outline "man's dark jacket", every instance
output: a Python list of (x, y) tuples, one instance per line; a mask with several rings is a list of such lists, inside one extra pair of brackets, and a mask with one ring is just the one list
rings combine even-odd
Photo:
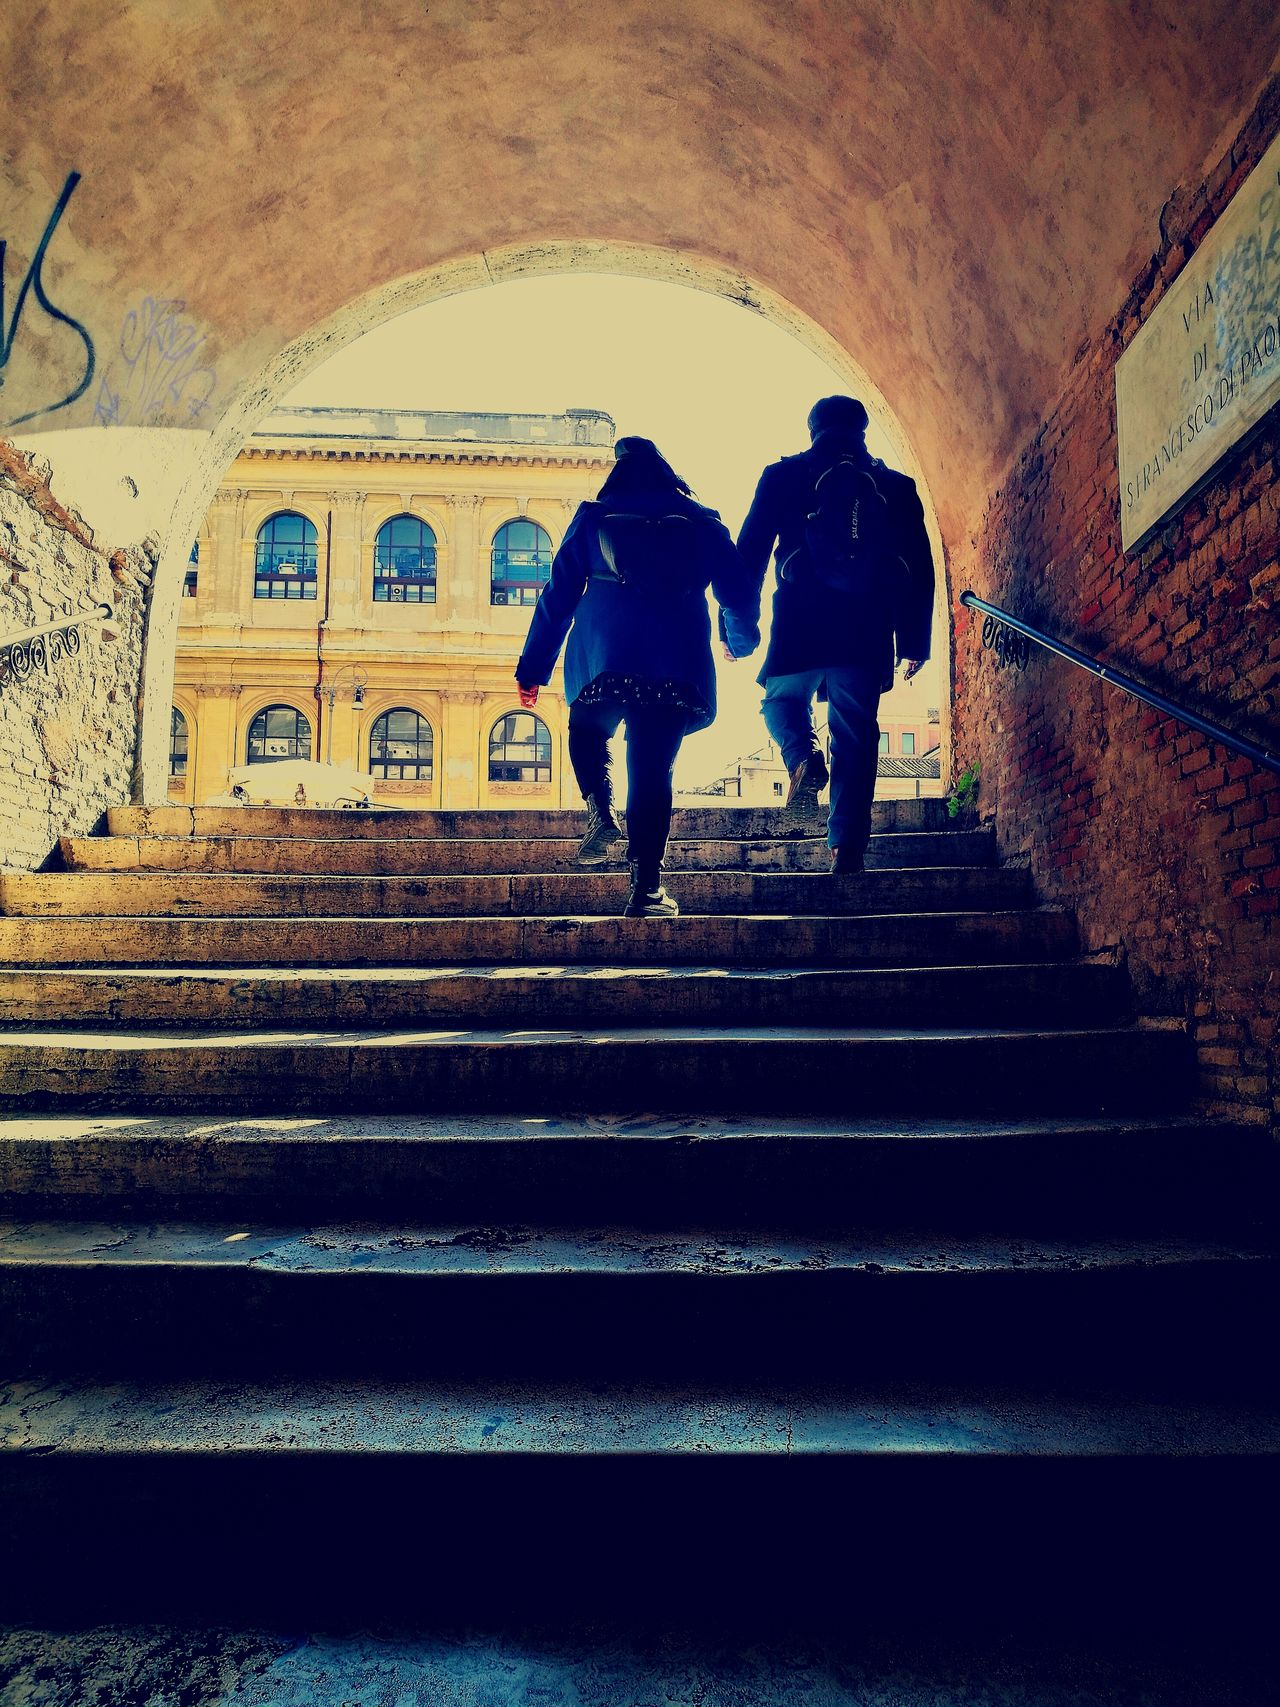
[(777, 582), (769, 647), (759, 679), (853, 664), (878, 671), (885, 690), (892, 684), (896, 659), (929, 657), (934, 581), (932, 557), (921, 504), (913, 480), (870, 456), (860, 438), (828, 432), (819, 435), (810, 449), (765, 468), (738, 540), (739, 555), (755, 589), (754, 614), (758, 617), (761, 588), (776, 543), (779, 564), (804, 544), (805, 522), (815, 506), (814, 489), (819, 475), (842, 455), (854, 454), (864, 461), (888, 507), (888, 540), (905, 565), (906, 579), (895, 610), (876, 607), (851, 594), (828, 588), (813, 573)]
[(600, 520), (611, 509), (654, 514), (681, 513), (701, 523), (705, 545), (705, 576), (719, 604), (734, 652), (744, 657), (759, 644), (759, 596), (743, 569), (731, 537), (717, 513), (677, 494), (655, 497), (630, 496), (610, 505), (586, 501), (576, 512), (556, 554), (549, 579), (539, 598), (515, 674), (522, 685), (547, 685), (566, 637), (565, 690), (570, 703), (600, 674), (615, 674), (683, 684), (695, 692), (708, 714), (690, 728), (706, 727), (716, 712), (716, 685), (709, 611), (704, 592), (665, 598), (643, 588), (596, 577), (605, 566), (599, 543)]

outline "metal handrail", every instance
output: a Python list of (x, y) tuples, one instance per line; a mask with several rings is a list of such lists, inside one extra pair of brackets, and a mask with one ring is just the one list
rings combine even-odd
[(100, 603), (90, 610), (73, 614), (43, 625), (17, 632), (0, 639), (0, 652), (13, 646), (24, 644), (32, 640), (52, 633), (65, 631), (69, 627), (87, 625), (107, 620), (113, 613), (111, 605)]
[(112, 605), (102, 602), (87, 610), (74, 613), (48, 623), (14, 633), (0, 640), (0, 683), (9, 676), (16, 681), (26, 680), (37, 665), (48, 675), (51, 665), (59, 663), (63, 658), (76, 655), (82, 647), (80, 629), (103, 623), (114, 615)]
[(970, 590), (960, 595), (960, 605), (982, 612), (994, 621), (1159, 711), (1204, 734), (1213, 740), (1275, 774), (1280, 774), (1280, 756), (1256, 743), (1232, 733), (1190, 709), (1173, 701), (1063, 641), (1053, 638), (1005, 610), (977, 596)]

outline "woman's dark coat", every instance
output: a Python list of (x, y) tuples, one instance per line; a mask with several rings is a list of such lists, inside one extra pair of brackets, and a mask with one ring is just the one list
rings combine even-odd
[(549, 581), (540, 596), (515, 674), (521, 685), (547, 685), (566, 637), (565, 676), (566, 697), (571, 704), (591, 681), (606, 673), (684, 684), (706, 708), (708, 715), (691, 724), (691, 729), (704, 728), (715, 715), (716, 690), (710, 619), (705, 591), (669, 597), (657, 596), (639, 586), (596, 577), (605, 567), (599, 544), (600, 519), (611, 511), (657, 515), (678, 513), (703, 520), (706, 540), (706, 580), (721, 608), (730, 646), (737, 656), (746, 656), (759, 645), (758, 600), (729, 533), (715, 512), (670, 491), (660, 496), (627, 496), (610, 503), (584, 502), (578, 509), (555, 556)]
[(892, 542), (906, 569), (906, 591), (892, 617), (814, 579), (779, 580), (774, 597), (770, 642), (759, 679), (849, 665), (877, 670), (885, 689), (892, 685), (896, 657), (923, 660), (929, 656), (934, 582), (932, 556), (920, 500), (911, 478), (870, 457), (860, 439), (829, 432), (819, 435), (809, 450), (766, 467), (738, 540), (738, 550), (754, 591), (753, 614), (758, 621), (761, 588), (776, 541), (778, 562), (804, 548), (806, 519), (814, 504), (814, 485), (819, 475), (841, 455), (856, 454), (865, 462), (888, 506)]

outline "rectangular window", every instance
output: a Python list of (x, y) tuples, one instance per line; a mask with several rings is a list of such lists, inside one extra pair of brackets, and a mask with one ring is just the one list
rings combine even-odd
[(912, 731), (907, 731), (902, 734), (902, 753), (907, 756), (914, 755), (916, 750), (916, 734)]
[(313, 600), (317, 598), (318, 555), (315, 549), (300, 542), (270, 542), (260, 539), (256, 549), (255, 580), (255, 598)]
[(436, 603), (436, 586), (433, 573), (432, 579), (415, 579), (376, 575), (374, 580), (373, 595), (375, 602)]
[(288, 577), (258, 576), (255, 581), (255, 598), (272, 599), (315, 600), (317, 596), (317, 582), (313, 579), (303, 579)]
[(536, 585), (518, 585), (509, 583), (504, 585), (494, 585), (492, 595), (492, 603), (496, 606), (532, 606), (537, 604), (543, 582)]
[(888, 731), (881, 731), (879, 738), (878, 751), (882, 754), (888, 754), (890, 750), (890, 737)]

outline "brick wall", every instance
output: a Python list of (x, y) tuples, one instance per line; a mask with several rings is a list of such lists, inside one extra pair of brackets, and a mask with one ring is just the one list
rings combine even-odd
[(44, 863), (56, 845), (58, 834), (91, 830), (108, 806), (130, 799), (149, 564), (142, 555), (109, 554), (94, 543), (80, 519), (61, 507), (50, 490), (46, 471), (0, 442), (0, 638), (106, 603), (114, 612), (104, 625), (83, 629), (80, 653), (51, 663), (47, 672), (36, 664), (24, 680), (0, 669), (0, 868), (30, 869)]
[[(1076, 905), (1086, 949), (1125, 955), (1144, 1011), (1185, 1015), (1193, 1027), (1203, 1098), (1252, 1120), (1278, 1122), (1280, 1090), (1276, 1037), (1280, 1013), (1280, 780), (1069, 665), (1034, 649), (1027, 672), (999, 668), (980, 648), (981, 618), (956, 610), (954, 761), (982, 760), (981, 811), (996, 814), (1004, 856), (1029, 860), (1043, 896)], [(1202, 184), (1179, 190), (1164, 211), (1161, 246), (1102, 336), (1078, 353), (1059, 403), (1019, 458), (951, 569), (956, 594), (967, 586), (1273, 751), (1280, 743), (1280, 425), (1273, 410), (1259, 436), (1137, 553), (1121, 553), (1114, 392), (1114, 364), (1280, 127), (1280, 83), (1274, 80), (1233, 148)]]

